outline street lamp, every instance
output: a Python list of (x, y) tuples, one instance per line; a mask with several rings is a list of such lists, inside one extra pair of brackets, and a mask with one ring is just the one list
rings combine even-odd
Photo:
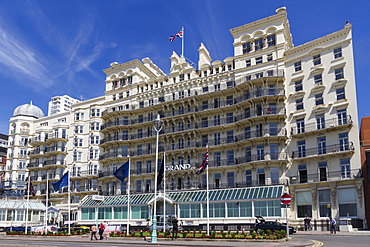
[(154, 203), (154, 210), (152, 224), (153, 225), (152, 230), (151, 243), (157, 243), (157, 217), (156, 213), (157, 207), (157, 198), (156, 200), (157, 192), (157, 179), (158, 173), (157, 175), (158, 165), (158, 154), (159, 132), (161, 131), (163, 122), (164, 121), (160, 120), (160, 116), (158, 113), (157, 116), (155, 120), (153, 121), (154, 123), (154, 128), (157, 133), (156, 138), (156, 153), (155, 172), (155, 184)]

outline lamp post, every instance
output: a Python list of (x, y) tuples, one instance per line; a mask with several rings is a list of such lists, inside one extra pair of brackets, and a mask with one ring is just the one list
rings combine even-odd
[(152, 229), (151, 243), (157, 243), (157, 217), (156, 213), (157, 207), (157, 197), (156, 199), (157, 194), (157, 190), (158, 162), (158, 154), (159, 132), (161, 131), (162, 127), (162, 120), (160, 120), (160, 116), (158, 113), (157, 116), (155, 120), (154, 121), (154, 128), (157, 133), (156, 138), (156, 153), (155, 172), (155, 184), (154, 203), (154, 209), (152, 223), (153, 226)]

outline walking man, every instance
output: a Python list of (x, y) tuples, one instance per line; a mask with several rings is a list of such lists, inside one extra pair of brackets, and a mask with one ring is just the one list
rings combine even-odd
[(174, 238), (177, 239), (178, 233), (178, 221), (176, 217), (174, 217), (172, 221), (173, 228), (172, 235), (172, 241)]
[(331, 218), (330, 219), (330, 223), (329, 221), (330, 225), (330, 234), (336, 234), (336, 223), (335, 219)]
[(94, 236), (96, 241), (97, 240), (98, 240), (96, 235), (97, 231), (97, 228), (94, 224), (91, 228), (91, 240), (92, 242)]
[(305, 231), (309, 231), (312, 230), (311, 225), (311, 218), (310, 220), (309, 216), (306, 216), (304, 220), (304, 223)]
[(103, 238), (103, 234), (105, 229), (105, 226), (102, 222), (99, 226), (99, 230), (100, 240), (101, 240), (105, 239)]

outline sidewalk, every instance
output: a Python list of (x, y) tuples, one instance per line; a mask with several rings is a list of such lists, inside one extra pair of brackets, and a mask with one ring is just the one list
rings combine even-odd
[[(359, 231), (353, 231), (349, 232), (337, 231), (336, 235), (349, 236), (354, 236), (358, 235), (365, 236), (370, 236), (370, 230), (361, 230)], [(330, 235), (330, 231), (297, 231), (294, 235)]]
[[(279, 241), (242, 240), (218, 239), (197, 240), (189, 239), (178, 239), (173, 241), (165, 239), (158, 239), (157, 243), (151, 243), (150, 240), (125, 238), (126, 239), (114, 239), (110, 238), (100, 241), (91, 241), (85, 237), (78, 236), (62, 237), (48, 237), (40, 236), (36, 237), (13, 235), (15, 236), (4, 236), (0, 237), (0, 246), (18, 246), (17, 245), (9, 244), (9, 242), (1, 243), (1, 240), (9, 240), (26, 242), (31, 240), (32, 244), (26, 244), (30, 247), (35, 246), (41, 246), (36, 243), (48, 241), (50, 247), (56, 246), (57, 242), (70, 243), (80, 243), (91, 244), (92, 246), (123, 245), (129, 245), (133, 246), (137, 245), (146, 246), (186, 246), (213, 247), (217, 246), (228, 247), (261, 246), (277, 247), (288, 246), (293, 246), (298, 247), (311, 246), (314, 244), (312, 241), (304, 239), (294, 239), (294, 236), (288, 241), (283, 240)], [(52, 245), (54, 241), (55, 245)]]

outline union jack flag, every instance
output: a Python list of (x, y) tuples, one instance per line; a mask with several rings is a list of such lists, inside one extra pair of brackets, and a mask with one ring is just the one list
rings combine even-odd
[(199, 167), (196, 172), (197, 175), (201, 174), (207, 167), (208, 165), (208, 146), (207, 144), (206, 149), (205, 157), (202, 163)]
[(172, 43), (174, 41), (176, 37), (184, 38), (183, 37), (183, 30), (182, 28), (179, 32), (174, 35), (169, 37), (169, 39)]

